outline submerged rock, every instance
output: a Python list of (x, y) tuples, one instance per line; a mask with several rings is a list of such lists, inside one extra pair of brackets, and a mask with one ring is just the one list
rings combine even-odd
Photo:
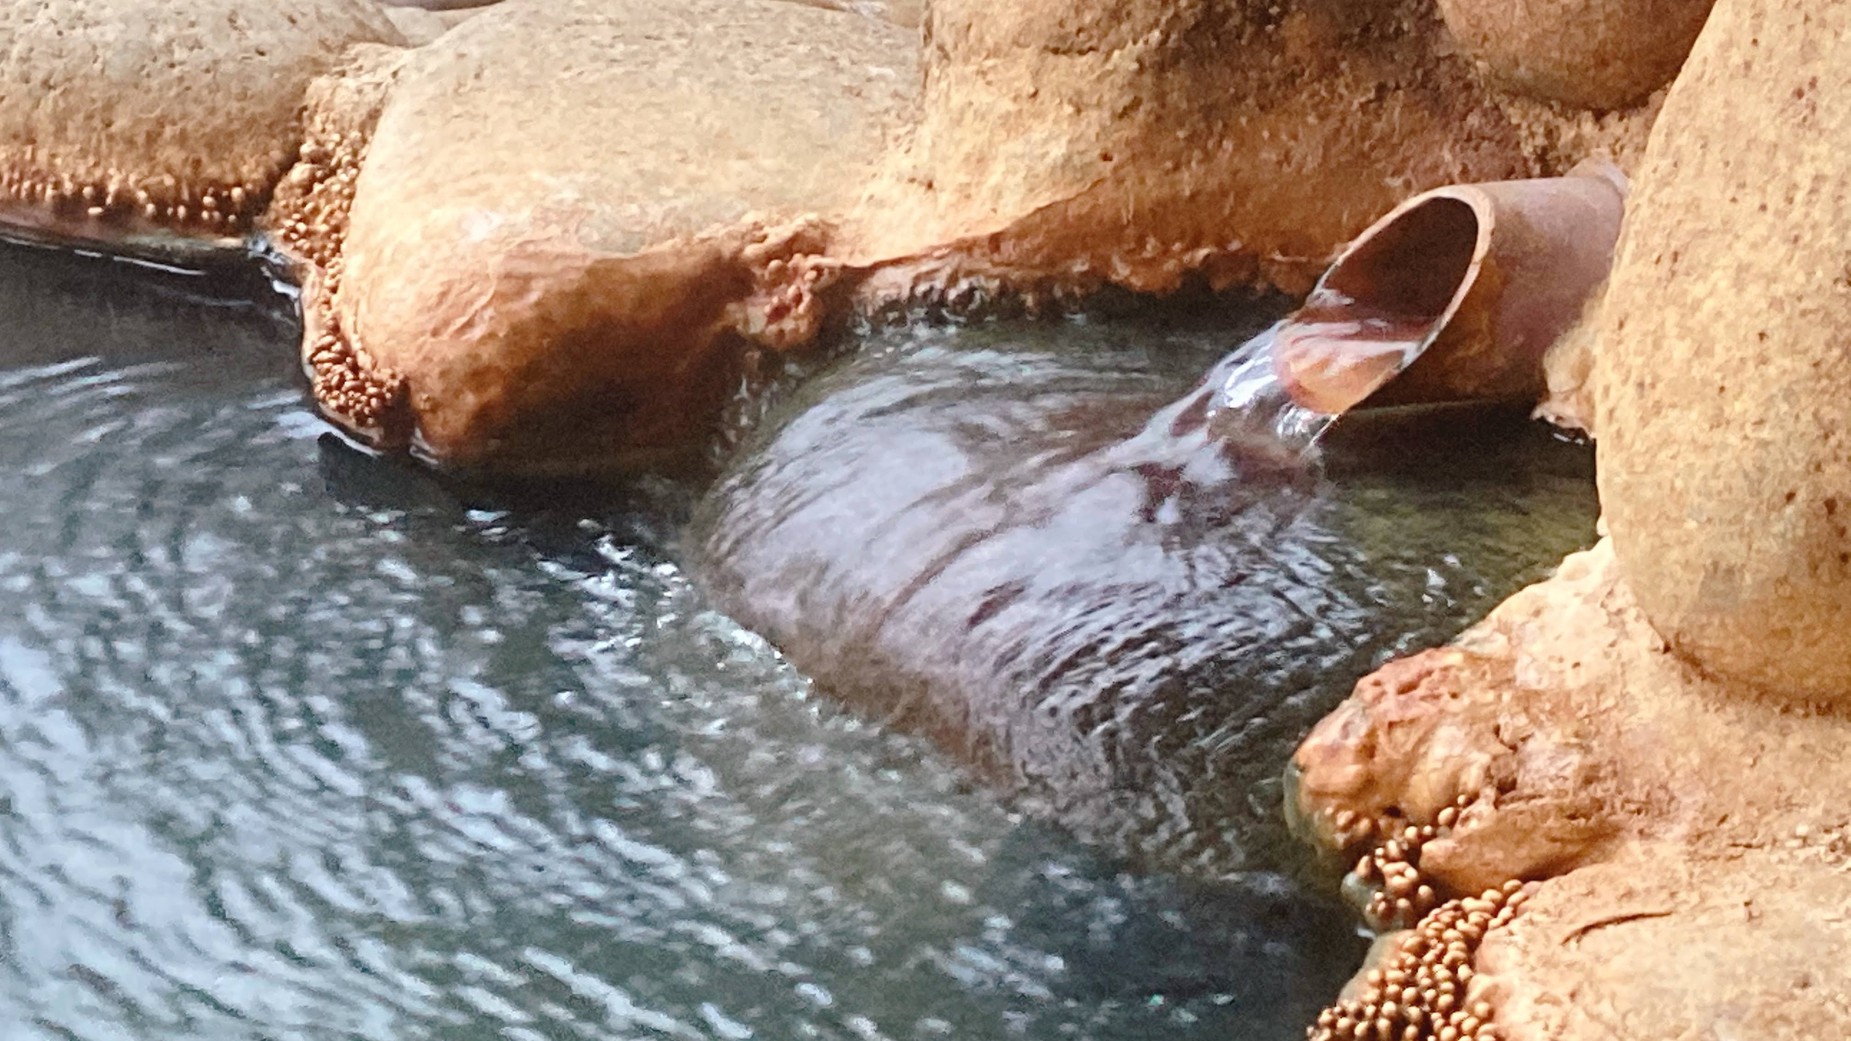
[(963, 348), (926, 341), (857, 358), (810, 385), (711, 491), (690, 540), (696, 578), (719, 607), (768, 638), (823, 688), (866, 714), (927, 735), (1042, 811), (1106, 849), (1152, 864), (1214, 874), (1287, 860), (1272, 788), (1280, 756), (1348, 681), (1414, 634), (1437, 635), (1518, 579), (1526, 547), (1574, 545), (1592, 523), (1582, 472), (1509, 480), (1523, 449), (1482, 428), (1478, 451), (1450, 450), (1447, 470), (1411, 468), (1389, 476), (1315, 469), (1252, 417), (1217, 410), (1216, 398), (1240, 364), (1222, 364), (1200, 388), (1168, 403), (1150, 357), (1100, 350), (1099, 334), (1054, 327), (1040, 351), (967, 331)]

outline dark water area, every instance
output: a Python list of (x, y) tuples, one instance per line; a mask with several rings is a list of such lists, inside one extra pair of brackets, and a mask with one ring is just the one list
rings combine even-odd
[[(762, 641), (719, 614), (685, 577), (678, 540), (704, 488), (663, 477), (600, 490), (487, 492), (351, 451), (306, 406), (288, 303), (258, 290), (29, 249), (0, 247), (0, 1037), (8, 1040), (561, 1039), (1293, 1038), (1351, 968), (1358, 949), (1349, 916), (1265, 863), (1221, 876), (1141, 871), (989, 789), (927, 741), (838, 708)], [(1587, 526), (1590, 494), (1506, 468), (1503, 478), (1410, 497), (1387, 477), (1368, 485), (1328, 538), (1380, 549), (1383, 584), (1430, 583), (1432, 601), (1369, 642), (1368, 659), (1461, 621), (1558, 549), (1559, 527)], [(971, 330), (987, 396), (1058, 372), (1039, 337), (1067, 335), (1058, 325), (1017, 345)], [(1162, 397), (1200, 365), (1134, 325), (1114, 384)], [(1305, 706), (1254, 747), (1276, 758)], [(1444, 528), (1410, 546), (1399, 530), (1423, 518)], [(1426, 507), (1450, 494), (1460, 505), (1434, 523)], [(1292, 564), (1316, 583), (1324, 566), (1301, 554)], [(1329, 675), (1304, 699), (1328, 699), (1342, 678)], [(1517, 521), (1508, 502), (1551, 516)]]
[[(1340, 421), (1325, 433), (1281, 413), (1279, 385), (1259, 394), (1251, 370), (1267, 367), (1268, 331), (1231, 358), (1241, 318), (899, 330), (805, 386), (717, 486), (696, 524), (700, 578), (729, 614), (770, 638), (800, 670), (868, 716), (929, 736), (1015, 793), (1018, 803), (1145, 869), (1220, 880), (1293, 869), (1301, 854), (1280, 821), (1279, 771), (1296, 743), (1363, 675), (1393, 656), (1439, 644), (1591, 537), (1595, 515), (1590, 454), (1519, 417), (1457, 411)], [(1320, 446), (1316, 464), (1300, 454), (1309, 440)], [(1246, 409), (1216, 411), (1232, 396)]]

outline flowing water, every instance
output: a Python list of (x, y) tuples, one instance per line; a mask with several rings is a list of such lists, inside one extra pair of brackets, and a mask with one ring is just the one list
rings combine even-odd
[(1593, 501), (1586, 449), (1562, 444), (1519, 417), (1435, 410), (1331, 421), (1292, 406), (1267, 370), (1268, 331), (1219, 360), (1253, 314), (1196, 321), (897, 329), (803, 387), (715, 487), (693, 528), (697, 577), (729, 614), (767, 637), (821, 686), (871, 717), (930, 737), (1039, 813), (1142, 868), (1227, 880), (1291, 863), (1295, 849), (1280, 826), (1278, 772), (1294, 743), (1365, 673), (1393, 655), (1440, 643), (1592, 533)]
[[(464, 489), (348, 450), (307, 410), (294, 361), (295, 330), (281, 301), (231, 287), (51, 253), (0, 249), (0, 1037), (8, 1041), (272, 1039), (1098, 1039), (1295, 1037), (1357, 957), (1348, 916), (1264, 864), (1221, 876), (1129, 872), (1107, 851), (1011, 806), (927, 743), (838, 710), (757, 639), (715, 613), (682, 575), (675, 539), (702, 488), (662, 478), (573, 495)], [(1584, 474), (1541, 470), (1403, 494), (1381, 479), (1326, 537), (1336, 557), (1381, 554), (1386, 584), (1425, 583), (1428, 599), (1408, 622), (1382, 615), (1370, 657), (1461, 621), (1584, 534), (1592, 514)], [(1158, 335), (1131, 326), (1124, 386), (1181, 390), (1209, 341), (1162, 361)], [(1395, 532), (1446, 495), (1457, 499), (1422, 564)], [(1013, 355), (985, 332), (991, 376), (1031, 381), (1048, 362), (1034, 344)], [(1282, 760), (1290, 725), (1262, 753)]]

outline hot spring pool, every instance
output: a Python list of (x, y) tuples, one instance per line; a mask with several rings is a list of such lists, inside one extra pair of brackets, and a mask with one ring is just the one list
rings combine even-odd
[[(1353, 968), (1362, 947), (1344, 910), (1267, 858), (1221, 877), (1136, 872), (999, 797), (926, 742), (861, 720), (813, 689), (764, 644), (710, 609), (682, 575), (676, 537), (702, 491), (699, 480), (652, 478), (606, 489), (483, 491), (353, 452), (306, 407), (287, 302), (246, 288), (44, 251), (0, 248), (0, 928), (0, 1036), (10, 1041), (276, 1039), (1006, 1039), (1293, 1039)], [(1356, 668), (1451, 633), (1591, 535), (1595, 502), (1585, 449), (1539, 443), (1513, 468), (1492, 450), (1450, 484), (1388, 476), (1335, 498), (1331, 539), (1380, 539), (1385, 582), (1429, 582), (1428, 606), (1294, 698), (1298, 715), (1255, 752), (1255, 776), (1276, 774), (1298, 731), (1345, 692)], [(1131, 351), (1138, 393), (1185, 387), (1226, 340), (1127, 318), (1071, 326), (1075, 349)], [(1040, 363), (1060, 325), (942, 332)], [(1444, 524), (1398, 550), (1396, 505), (1453, 504)], [(1263, 788), (1230, 794), (1230, 814), (1269, 815)]]

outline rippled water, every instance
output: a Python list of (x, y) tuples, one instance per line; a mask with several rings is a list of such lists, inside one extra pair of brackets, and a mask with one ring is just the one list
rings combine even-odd
[[(1205, 320), (899, 329), (804, 387), (719, 483), (697, 525), (701, 578), (730, 613), (783, 647), (793, 664), (869, 715), (933, 737), (1061, 825), (1149, 869), (1232, 879), (1290, 864), (1298, 853), (1280, 825), (1278, 774), (1295, 742), (1365, 673), (1393, 655), (1437, 644), (1592, 535), (1594, 504), (1587, 454), (1521, 419), (1447, 410), (1343, 421), (1323, 432), (1252, 377), (1270, 333), (1215, 361), (1239, 339), (1239, 316)], [(1303, 456), (1312, 438), (1323, 448), (1322, 467)]]
[(215, 1039), (912, 1038), (1294, 1038), (1357, 955), (1347, 916), (1265, 871), (1211, 882), (1131, 873), (1052, 826), (1016, 812), (925, 743), (856, 720), (810, 689), (760, 641), (705, 608), (669, 550), (699, 488), (662, 480), (556, 500), (465, 490), (347, 451), (305, 408), (284, 308), (235, 303), (238, 291), (45, 252), (0, 249), (0, 982), (0, 1036), (10, 1041)]

